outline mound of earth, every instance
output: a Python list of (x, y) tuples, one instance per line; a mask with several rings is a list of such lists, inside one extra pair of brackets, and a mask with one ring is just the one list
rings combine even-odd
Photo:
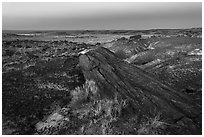
[(193, 89), (197, 95), (194, 96), (199, 96), (196, 98), (200, 98), (200, 103), (201, 101), (201, 92), (200, 92), (202, 85), (202, 40), (201, 38), (179, 37), (171, 37), (169, 38), (157, 38), (154, 43), (153, 41), (148, 48), (148, 50), (138, 53), (127, 59), (125, 60), (128, 62), (135, 65), (144, 70), (155, 76), (163, 82), (177, 89), (178, 90)]
[(114, 41), (110, 42), (105, 44), (104, 47), (108, 48), (110, 50), (115, 53), (117, 57), (124, 59), (136, 54), (147, 49), (148, 45), (149, 45), (145, 39), (141, 39), (141, 36), (139, 35), (135, 35), (137, 36), (133, 36), (128, 39), (123, 37)]

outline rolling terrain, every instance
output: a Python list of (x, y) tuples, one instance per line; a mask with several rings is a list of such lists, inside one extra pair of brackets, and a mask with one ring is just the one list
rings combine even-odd
[(149, 30), (87, 31), (3, 31), (2, 52), (2, 130), (3, 134), (23, 135), (28, 134), (33, 134), (37, 135), (46, 134), (83, 134), (111, 134), (115, 135), (120, 134), (174, 134), (202, 134), (202, 28), (193, 28), (191, 29), (157, 29)]

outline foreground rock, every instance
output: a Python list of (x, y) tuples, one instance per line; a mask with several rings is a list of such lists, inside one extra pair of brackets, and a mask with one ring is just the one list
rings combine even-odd
[(176, 91), (170, 87), (162, 83), (158, 80), (142, 70), (138, 68), (133, 65), (127, 63), (118, 58), (111, 52), (105, 48), (97, 48), (99, 49), (92, 50), (84, 54), (79, 57), (79, 63), (84, 75), (87, 80), (94, 80), (99, 88), (101, 97), (113, 98), (115, 94), (119, 95), (123, 98), (128, 100), (131, 105), (134, 109), (134, 112), (142, 118), (152, 116), (154, 112), (161, 113), (161, 115), (171, 123), (175, 123), (184, 118), (191, 119), (195, 125), (200, 125), (199, 123), (200, 119), (198, 118), (201, 114), (201, 107), (193, 102), (193, 100), (188, 96)]

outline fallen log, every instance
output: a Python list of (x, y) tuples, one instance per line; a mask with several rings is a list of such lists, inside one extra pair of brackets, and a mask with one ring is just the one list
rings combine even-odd
[(117, 94), (123, 98), (128, 100), (135, 109), (135, 113), (136, 113), (142, 116), (151, 116), (155, 110), (163, 115), (169, 119), (176, 121), (185, 117), (193, 119), (194, 118), (201, 114), (201, 108), (196, 104), (193, 101), (189, 96), (183, 94), (164, 84), (157, 79), (151, 76), (146, 72), (133, 65), (130, 64), (116, 57), (112, 52), (105, 48), (101, 47), (96, 49), (88, 51), (79, 57), (79, 64), (83, 72), (84, 76), (88, 80), (94, 80), (99, 88), (100, 93), (99, 93), (101, 97), (114, 98), (114, 95)]

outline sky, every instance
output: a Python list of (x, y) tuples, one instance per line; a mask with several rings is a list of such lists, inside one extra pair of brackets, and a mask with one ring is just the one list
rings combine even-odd
[(148, 2), (143, 3), (135, 2), (122, 2), (112, 3), (108, 2), (98, 3), (90, 3), (86, 2), (84, 3), (58, 2), (54, 3), (48, 2), (20, 2), (16, 3), (12, 2), (4, 2), (2, 6), (2, 24), (3, 30), (105, 30), (109, 29), (114, 30), (135, 30), (163, 28), (183, 28), (202, 27), (202, 3), (200, 2), (195, 3), (191, 2), (180, 3), (174, 2), (176, 3), (164, 2), (166, 3), (156, 2), (152, 3)]

